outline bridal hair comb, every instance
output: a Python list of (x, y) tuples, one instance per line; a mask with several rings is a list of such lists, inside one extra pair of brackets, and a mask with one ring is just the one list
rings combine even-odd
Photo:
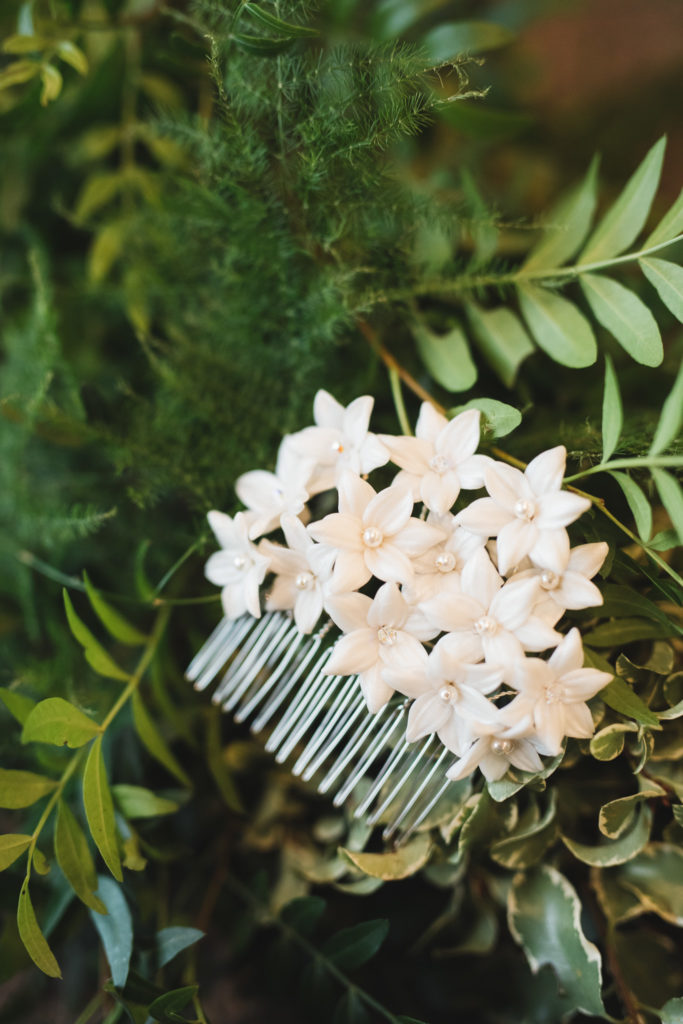
[[(501, 779), (510, 768), (534, 774), (544, 770), (543, 757), (560, 758), (565, 737), (591, 737), (594, 724), (586, 702), (611, 680), (610, 674), (584, 667), (581, 635), (575, 627), (564, 635), (555, 628), (565, 611), (602, 604), (602, 594), (591, 581), (607, 556), (603, 541), (570, 548), (566, 527), (590, 507), (586, 498), (561, 489), (567, 452), (560, 446), (537, 455), (523, 471), (478, 453), (481, 413), (472, 408), (450, 420), (424, 402), (413, 437), (375, 436), (368, 429), (374, 399), (363, 395), (345, 408), (321, 390), (313, 403), (315, 424), (282, 439), (275, 471), (254, 470), (236, 480), (236, 493), (247, 509), (232, 517), (214, 510), (207, 517), (221, 548), (206, 562), (206, 578), (220, 587), (225, 616), (187, 668), (187, 678), (201, 691), (220, 678), (211, 699), (241, 722), (249, 722), (278, 762), (292, 761), (292, 772), (332, 795), (336, 806), (351, 800), (354, 814), (384, 826), (383, 837), (401, 842), (424, 825), (454, 783), (479, 769), (489, 782)], [(391, 461), (399, 470), (390, 486), (376, 492), (366, 477)], [(317, 495), (337, 489), (337, 510), (313, 519)], [(462, 492), (483, 489), (487, 495), (465, 502)], [(263, 537), (279, 529), (284, 545)]]

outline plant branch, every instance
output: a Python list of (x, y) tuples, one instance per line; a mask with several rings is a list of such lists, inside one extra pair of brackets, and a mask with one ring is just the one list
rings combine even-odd
[(154, 628), (146, 645), (137, 667), (129, 682), (101, 724), (102, 733), (106, 730), (124, 705), (137, 689), (143, 676), (154, 656), (170, 615), (171, 608), (167, 606), (161, 609), (157, 618)]
[(602, 472), (609, 472), (613, 469), (621, 469), (626, 468), (637, 469), (649, 467), (683, 467), (683, 456), (650, 456), (646, 455), (641, 457), (617, 459), (598, 464), (565, 478), (565, 482), (569, 482)]

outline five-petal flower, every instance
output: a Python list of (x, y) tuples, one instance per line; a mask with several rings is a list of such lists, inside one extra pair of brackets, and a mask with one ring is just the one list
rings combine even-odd
[(293, 610), (295, 623), (299, 631), (304, 634), (312, 632), (323, 610), (324, 598), (329, 587), (334, 557), (334, 552), (324, 545), (316, 544), (298, 518), (290, 516), (282, 516), (281, 524), (288, 546), (284, 547), (263, 539), (258, 549), (268, 557), (271, 571), (277, 574), (266, 598), (266, 610)]
[(234, 619), (247, 612), (253, 616), (260, 617), (259, 586), (263, 581), (269, 566), (269, 561), (248, 538), (249, 522), (245, 513), (238, 512), (233, 518), (219, 511), (211, 510), (206, 517), (222, 549), (210, 556), (205, 567), (206, 578), (216, 585), (222, 587), (221, 598), (225, 614), (228, 619)]

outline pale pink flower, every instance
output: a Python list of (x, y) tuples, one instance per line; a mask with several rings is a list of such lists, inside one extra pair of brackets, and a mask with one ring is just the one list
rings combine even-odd
[(566, 453), (564, 446), (559, 446), (539, 454), (529, 463), (524, 472), (503, 463), (491, 461), (485, 470), (485, 484), (490, 497), (477, 499), (457, 515), (457, 520), (467, 529), (482, 536), (497, 538), (498, 570), (505, 576), (528, 555), (536, 565), (560, 574), (565, 570), (569, 556), (569, 539), (565, 528), (590, 507), (590, 500), (560, 489), (565, 471)]
[(480, 439), (480, 410), (467, 410), (449, 421), (426, 401), (422, 406), (418, 419), (415, 437), (396, 437), (381, 435), (381, 439), (390, 452), (391, 460), (403, 470), (397, 481), (411, 485), (414, 499), (421, 501), (430, 509), (439, 514), (447, 513), (455, 502), (462, 488), (476, 489), (482, 486), (484, 468), (489, 458), (474, 455)]
[(329, 588), (334, 558), (334, 552), (328, 547), (315, 543), (299, 519), (292, 516), (282, 516), (281, 524), (288, 547), (277, 545), (265, 539), (260, 543), (259, 550), (268, 557), (271, 571), (275, 573), (276, 577), (266, 598), (267, 611), (293, 609), (295, 623), (299, 631), (305, 635), (312, 632), (322, 612), (324, 600)]
[(255, 470), (243, 474), (236, 480), (235, 489), (238, 497), (249, 510), (249, 536), (252, 540), (278, 527), (282, 515), (298, 516), (302, 511), (309, 496), (307, 483), (313, 469), (313, 461), (300, 458), (291, 446), (289, 437), (284, 437), (279, 449), (275, 471)]
[(208, 521), (222, 549), (210, 556), (205, 567), (206, 578), (216, 585), (222, 587), (221, 598), (225, 614), (228, 619), (234, 619), (247, 612), (256, 618), (260, 617), (259, 587), (265, 577), (270, 561), (249, 541), (247, 516), (239, 511), (234, 518), (213, 509), (207, 514)]

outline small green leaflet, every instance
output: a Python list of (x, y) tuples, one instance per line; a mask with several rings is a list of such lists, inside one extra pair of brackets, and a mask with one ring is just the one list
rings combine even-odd
[(653, 258), (646, 258), (639, 261), (642, 271), (657, 291), (662, 301), (678, 320), (683, 322), (683, 267), (666, 260)]
[(365, 922), (352, 927), (343, 929), (326, 941), (321, 950), (322, 955), (331, 961), (334, 965), (343, 970), (357, 968), (372, 958), (377, 952), (383, 943), (388, 933), (390, 923), (384, 919), (378, 919)]
[(30, 712), (37, 702), (32, 699), (17, 691), (5, 688), (0, 688), (0, 700), (6, 707), (9, 712), (22, 726)]
[(169, 926), (157, 932), (156, 939), (157, 967), (164, 966), (183, 950), (194, 944), (204, 937), (205, 933), (196, 928), (179, 926)]
[(97, 878), (93, 861), (86, 837), (73, 813), (65, 802), (60, 800), (58, 810), (54, 838), (54, 849), (58, 865), (79, 899), (87, 906), (101, 914), (107, 913), (106, 906), (93, 894), (97, 886)]
[(658, 719), (656, 715), (622, 678), (616, 677), (600, 692), (600, 697), (608, 706), (622, 714), (631, 718), (643, 725), (656, 729), (658, 725)]
[(17, 860), (20, 855), (27, 849), (31, 842), (31, 835), (15, 834), (0, 835), (0, 871), (4, 870)]
[(663, 344), (657, 323), (649, 309), (635, 293), (611, 278), (596, 274), (582, 274), (580, 280), (582, 289), (594, 315), (600, 324), (611, 333), (627, 352), (640, 364), (653, 367), (661, 364), (663, 357)]
[(126, 818), (131, 819), (146, 818), (160, 816), (176, 812), (180, 805), (174, 801), (158, 796), (148, 789), (136, 785), (120, 784), (111, 787), (112, 794), (116, 804)]
[(425, 51), (427, 58), (435, 64), (445, 62), (464, 54), (474, 54), (489, 51), (509, 44), (514, 40), (515, 34), (505, 26), (491, 22), (471, 21), (445, 23), (426, 33), (421, 42), (421, 48)]
[(635, 810), (644, 799), (653, 799), (666, 796), (666, 791), (656, 783), (643, 779), (639, 776), (638, 780), (641, 786), (640, 791), (636, 793), (610, 801), (600, 808), (598, 824), (601, 833), (610, 839), (618, 839), (632, 824)]
[(484, 310), (470, 302), (466, 307), (472, 330), (486, 359), (507, 387), (512, 387), (522, 361), (534, 351), (534, 346), (519, 318), (512, 310), (501, 308), (490, 310)]
[(193, 787), (191, 781), (172, 753), (147, 710), (138, 692), (134, 691), (132, 698), (132, 705), (134, 724), (141, 741), (151, 755), (158, 761), (185, 786), (189, 789)]
[(83, 797), (87, 820), (93, 838), (105, 862), (116, 879), (122, 881), (122, 871), (118, 849), (112, 796), (107, 779), (102, 752), (102, 737), (98, 737), (92, 745), (85, 765), (83, 777)]
[(77, 615), (67, 591), (63, 589), (63, 595), (67, 618), (72, 634), (84, 649), (86, 659), (96, 672), (102, 676), (126, 681), (130, 678), (128, 673), (124, 672), (113, 660)]
[(584, 636), (584, 643), (593, 646), (606, 648), (645, 639), (664, 639), (671, 635), (671, 631), (665, 625), (638, 618), (619, 618), (621, 619), (603, 623)]
[(555, 841), (559, 827), (555, 821), (556, 807), (556, 792), (552, 791), (545, 813), (538, 821), (493, 843), (490, 849), (490, 855), (493, 860), (509, 869), (518, 869), (531, 867), (540, 861), (546, 851)]
[(513, 431), (522, 422), (522, 413), (513, 406), (494, 399), (484, 398), (475, 398), (464, 404), (453, 408), (448, 411), (449, 417), (454, 417), (460, 413), (469, 409), (478, 409), (482, 412), (481, 425), (481, 432), (483, 437), (494, 438), (505, 436)]
[(471, 357), (467, 339), (459, 324), (453, 322), (446, 334), (438, 334), (421, 322), (415, 322), (411, 328), (421, 358), (432, 377), (443, 387), (452, 392), (466, 391), (477, 381), (477, 369)]
[(280, 911), (280, 915), (285, 923), (302, 935), (308, 935), (312, 934), (326, 907), (326, 901), (320, 897), (311, 896), (297, 898), (286, 904)]
[(17, 914), (17, 923), (20, 937), (29, 955), (35, 964), (42, 972), (51, 977), (58, 978), (62, 977), (60, 968), (38, 924), (30, 897), (27, 878), (23, 883), (20, 893)]
[(429, 859), (432, 845), (428, 832), (419, 835), (395, 851), (390, 850), (384, 853), (366, 853), (356, 852), (340, 847), (338, 852), (344, 858), (367, 875), (385, 880), (396, 880), (408, 877), (414, 874), (424, 866)]
[(621, 868), (617, 877), (620, 883), (638, 895), (646, 908), (670, 923), (679, 926), (683, 925), (683, 850), (671, 844), (654, 842)]
[(597, 174), (600, 158), (596, 155), (593, 159), (584, 180), (572, 189), (547, 216), (549, 225), (521, 268), (521, 277), (531, 270), (560, 267), (574, 255), (587, 236), (595, 211), (597, 195)]
[(32, 865), (36, 872), (41, 875), (46, 875), (50, 870), (51, 865), (50, 864), (46, 857), (38, 847), (35, 847), (33, 852)]
[(681, 365), (673, 386), (662, 407), (662, 411), (649, 452), (650, 456), (656, 456), (663, 452), (671, 442), (677, 438), (683, 423), (683, 365)]
[(593, 736), (590, 742), (590, 751), (593, 757), (600, 761), (608, 761), (613, 760), (621, 754), (624, 748), (626, 734), (630, 732), (634, 733), (638, 731), (634, 723), (614, 723), (602, 729)]
[(91, 918), (100, 936), (110, 968), (113, 984), (118, 988), (125, 986), (129, 970), (133, 947), (133, 930), (131, 914), (121, 887), (112, 879), (106, 876), (98, 876), (98, 887), (96, 895), (106, 908), (107, 914), (90, 913)]
[(101, 595), (92, 585), (85, 571), (83, 577), (87, 594), (93, 609), (105, 627), (114, 638), (125, 644), (133, 646), (138, 646), (145, 643), (147, 639), (145, 635), (132, 625), (117, 611), (108, 604)]
[(683, 191), (682, 189), (677, 198), (668, 211), (656, 227), (646, 239), (643, 246), (644, 249), (650, 248), (675, 238), (683, 232)]
[(645, 846), (649, 839), (652, 820), (652, 813), (649, 807), (642, 804), (636, 813), (635, 820), (629, 829), (617, 839), (608, 840), (597, 846), (590, 846), (570, 839), (566, 835), (561, 837), (564, 844), (577, 859), (584, 863), (592, 866), (605, 868), (617, 866), (630, 860), (638, 854)]
[(523, 315), (536, 343), (555, 361), (572, 368), (586, 367), (593, 364), (597, 357), (597, 343), (591, 326), (588, 321), (573, 303), (555, 292), (536, 286), (525, 284), (518, 286), (518, 296)]
[(192, 985), (168, 992), (154, 1000), (148, 1007), (149, 1013), (154, 1020), (166, 1024), (173, 1024), (173, 1022), (181, 1022), (186, 1019), (180, 1016), (180, 1011), (186, 1007), (198, 992), (198, 985)]
[(28, 807), (57, 787), (58, 782), (29, 771), (0, 769), (0, 807), (10, 809), (18, 809)]
[(657, 487), (663, 504), (680, 539), (683, 544), (683, 491), (676, 478), (671, 474), (660, 468), (653, 467), (651, 471), (653, 479)]
[(73, 705), (60, 697), (45, 699), (36, 705), (26, 719), (22, 733), (22, 743), (41, 742), (61, 746), (67, 746), (73, 749), (83, 746), (101, 731), (101, 727)]
[(606, 355), (605, 360), (605, 369), (604, 390), (602, 412), (602, 433), (603, 451), (601, 463), (607, 462), (616, 448), (621, 433), (623, 422), (623, 412), (618, 383), (611, 358)]
[(610, 475), (619, 485), (625, 497), (633, 516), (639, 537), (646, 542), (650, 539), (652, 531), (652, 508), (647, 498), (638, 484), (624, 472), (616, 471), (610, 471)]
[(672, 998), (665, 1003), (658, 1012), (662, 1024), (683, 1024), (683, 998)]
[(579, 265), (610, 259), (625, 251), (638, 235), (645, 224), (660, 178), (667, 138), (663, 136), (651, 149), (629, 180), (620, 195), (598, 225), (580, 256)]

